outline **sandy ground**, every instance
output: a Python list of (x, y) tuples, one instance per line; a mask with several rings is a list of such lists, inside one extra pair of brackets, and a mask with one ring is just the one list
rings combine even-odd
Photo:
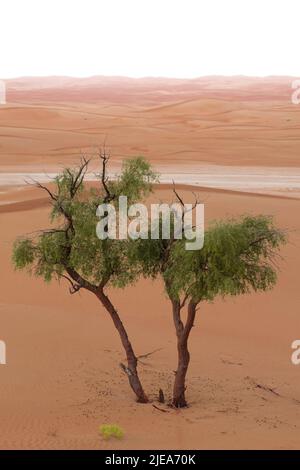
[[(0, 448), (134, 449), (299, 448), (300, 412), (300, 367), (291, 363), (291, 342), (300, 338), (300, 291), (298, 286), (300, 229), (298, 188), (300, 171), (299, 156), (300, 109), (290, 103), (290, 80), (286, 79), (270, 79), (266, 86), (243, 78), (239, 86), (232, 79), (218, 84), (218, 80), (191, 84), (160, 81), (160, 93), (146, 82), (124, 82), (127, 92), (125, 99), (109, 79), (103, 86), (106, 93), (94, 94), (62, 79), (62, 93), (55, 78), (37, 85), (22, 79), (9, 83), (9, 104), (0, 108), (0, 221), (1, 225), (0, 246), (1, 271), (0, 296), (0, 338), (7, 344), (7, 365), (0, 365)], [(176, 364), (175, 341), (170, 308), (160, 282), (141, 281), (129, 290), (109, 292), (127, 326), (138, 356), (158, 349), (140, 365), (141, 378), (153, 403), (137, 405), (118, 363), (124, 359), (118, 336), (105, 311), (92, 295), (84, 292), (71, 296), (65, 283), (46, 285), (41, 281), (13, 270), (10, 259), (13, 240), (17, 237), (48, 226), (49, 207), (43, 194), (29, 187), (21, 188), (17, 175), (58, 171), (64, 165), (76, 162), (81, 150), (91, 155), (106, 137), (112, 153), (112, 164), (118, 167), (123, 156), (142, 154), (162, 169), (166, 177), (200, 186), (206, 185), (199, 176), (208, 178), (218, 189), (197, 188), (205, 205), (206, 223), (216, 218), (248, 213), (274, 215), (278, 225), (289, 230), (290, 242), (282, 252), (278, 285), (272, 292), (203, 304), (199, 311), (190, 346), (192, 360), (188, 376), (187, 397), (191, 407), (177, 411), (164, 406), (165, 413), (154, 408), (159, 387), (169, 398)], [(98, 431), (99, 425), (115, 423), (123, 427), (126, 436), (120, 441), (102, 441)], [(165, 185), (156, 191), (157, 199), (170, 199), (170, 192)], [(181, 192), (186, 199), (192, 198), (191, 189), (180, 186)], [(84, 89), (92, 90), (93, 81)]]
[[(136, 404), (123, 374), (118, 365), (123, 356), (118, 337), (106, 313), (91, 294), (85, 293), (69, 296), (67, 284), (45, 286), (41, 281), (13, 271), (10, 261), (11, 243), (20, 233), (29, 233), (47, 225), (48, 206), (36, 191), (26, 188), (15, 195), (21, 202), (1, 206), (1, 296), (0, 301), (1, 337), (7, 343), (7, 365), (0, 367), (0, 397), (1, 403), (0, 448), (183, 448), (299, 448), (300, 408), (299, 366), (291, 364), (291, 342), (299, 337), (299, 317), (300, 297), (298, 285), (299, 250), (299, 200), (200, 190), (199, 194), (205, 202), (207, 221), (219, 217), (244, 213), (263, 213), (275, 215), (278, 225), (290, 229), (290, 242), (284, 250), (278, 285), (272, 292), (201, 305), (191, 339), (192, 362), (188, 378), (187, 393), (190, 405), (189, 409), (176, 411), (165, 407), (166, 413), (156, 410), (153, 406)], [(142, 281), (126, 291), (116, 291), (111, 294), (128, 328), (138, 355), (160, 349), (140, 365), (141, 376), (150, 397), (155, 400), (160, 386), (169, 397), (176, 362), (175, 341), (170, 309), (159, 282)], [(104, 423), (116, 423), (124, 428), (125, 436), (122, 441), (103, 442), (98, 433), (98, 426)], [(168, 199), (170, 194), (167, 189), (157, 192), (157, 198)], [(279, 395), (264, 390), (256, 385), (273, 388)], [(187, 200), (191, 197), (188, 190), (181, 190)]]
[[(300, 168), (264, 167), (244, 167), (213, 165), (194, 164), (187, 165), (179, 164), (173, 165), (155, 165), (155, 169), (160, 175), (159, 179), (161, 183), (172, 184), (173, 180), (177, 184), (185, 184), (194, 186), (221, 189), (227, 189), (239, 191), (269, 194), (275, 194), (295, 197), (299, 197), (300, 191)], [(21, 172), (8, 173), (4, 172), (0, 173), (0, 188), (4, 186), (19, 186), (35, 181), (51, 183), (51, 180), (59, 173), (49, 172), (45, 173), (31, 172)], [(114, 166), (108, 174), (114, 179), (120, 172), (120, 167)], [(89, 172), (86, 177), (87, 180), (95, 181), (95, 172)], [(95, 158), (91, 163), (95, 165)]]

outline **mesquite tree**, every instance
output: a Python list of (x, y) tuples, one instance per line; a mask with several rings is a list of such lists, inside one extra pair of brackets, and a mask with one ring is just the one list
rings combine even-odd
[(139, 378), (137, 367), (137, 359), (123, 323), (107, 292), (108, 286), (123, 287), (133, 282), (138, 274), (133, 264), (129, 263), (127, 255), (128, 240), (99, 239), (96, 234), (96, 226), (99, 220), (96, 216), (97, 206), (102, 203), (113, 203), (118, 210), (118, 195), (127, 195), (129, 203), (133, 203), (147, 196), (152, 187), (152, 182), (156, 180), (156, 176), (147, 162), (140, 158), (128, 160), (124, 163), (120, 177), (113, 181), (108, 178), (106, 168), (109, 159), (105, 152), (99, 153), (102, 167), (97, 188), (88, 186), (84, 183), (89, 161), (84, 158), (77, 169), (66, 169), (55, 178), (52, 186), (34, 183), (47, 193), (52, 204), (51, 219), (57, 227), (39, 232), (36, 237), (16, 239), (13, 251), (13, 262), (17, 269), (28, 268), (34, 275), (43, 277), (48, 282), (54, 279), (60, 280), (65, 279), (70, 283), (70, 293), (74, 294), (82, 288), (94, 294), (109, 314), (118, 333), (127, 358), (127, 365), (120, 364), (128, 377), (129, 383), (139, 402), (144, 403), (148, 401)]
[[(265, 291), (275, 285), (276, 279), (276, 259), (280, 245), (286, 240), (283, 232), (274, 226), (271, 218), (264, 216), (245, 216), (235, 220), (225, 220), (211, 226), (205, 233), (204, 245), (202, 249), (193, 251), (187, 251), (184, 237), (180, 240), (171, 239), (141, 240), (132, 245), (131, 254), (134, 263), (139, 263), (141, 271), (145, 277), (155, 277), (160, 274), (164, 281), (166, 291), (172, 306), (172, 313), (177, 339), (177, 366), (173, 388), (172, 405), (178, 408), (188, 406), (185, 395), (186, 385), (186, 376), (190, 360), (190, 354), (188, 348), (188, 341), (200, 303), (207, 301), (212, 301), (218, 296), (235, 296), (247, 293), (251, 291)], [(187, 309), (185, 320), (182, 312)]]

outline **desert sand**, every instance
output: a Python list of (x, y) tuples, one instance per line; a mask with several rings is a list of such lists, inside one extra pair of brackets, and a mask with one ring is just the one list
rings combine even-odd
[[(291, 363), (291, 342), (300, 338), (300, 293), (298, 284), (300, 228), (299, 216), (300, 202), (296, 183), (277, 186), (279, 175), (299, 175), (299, 109), (289, 101), (288, 78), (270, 79), (272, 87), (244, 79), (222, 83), (216, 91), (217, 79), (189, 88), (187, 83), (161, 82), (159, 94), (144, 82), (137, 91), (130, 80), (124, 87), (127, 91), (120, 95), (120, 78), (115, 87), (109, 80), (104, 93), (92, 96), (92, 83), (86, 83), (86, 94), (72, 81), (59, 84), (54, 77), (42, 85), (26, 79), (15, 80), (9, 86), (9, 103), (0, 109), (0, 171), (2, 175), (0, 194), (1, 243), (0, 338), (7, 344), (7, 365), (0, 365), (0, 449), (216, 449), (299, 448), (300, 410), (300, 367)], [(146, 405), (136, 404), (119, 364), (124, 358), (116, 331), (103, 308), (91, 294), (83, 292), (70, 296), (66, 283), (45, 285), (42, 281), (13, 270), (10, 259), (13, 240), (17, 237), (48, 226), (49, 205), (45, 195), (16, 179), (8, 180), (5, 174), (56, 173), (63, 165), (75, 163), (81, 151), (91, 155), (106, 137), (112, 154), (112, 163), (117, 169), (123, 157), (142, 154), (163, 170), (163, 175), (181, 175), (183, 165), (188, 176), (196, 166), (203, 172), (217, 165), (212, 177), (219, 173), (227, 189), (217, 185), (206, 188), (197, 180), (181, 179), (179, 189), (186, 200), (193, 199), (192, 190), (196, 190), (200, 199), (205, 202), (206, 224), (217, 218), (249, 213), (274, 215), (277, 225), (289, 231), (289, 244), (283, 248), (277, 287), (271, 292), (201, 304), (191, 336), (190, 347), (192, 358), (188, 378), (187, 396), (190, 406), (183, 410), (176, 410), (156, 402), (159, 387), (169, 396), (176, 362), (175, 339), (170, 308), (160, 281), (142, 281), (125, 291), (116, 290), (110, 292), (126, 325), (138, 356), (156, 351), (140, 364), (140, 374), (152, 402)], [(246, 183), (229, 184), (225, 174), (233, 169), (240, 172), (275, 174), (275, 183), (248, 188)], [(121, 441), (103, 441), (98, 432), (99, 425), (115, 423), (124, 428), (125, 436)], [(169, 200), (172, 194), (167, 183), (157, 188), (152, 198)], [(158, 411), (152, 404), (157, 405), (166, 412)]]
[(96, 77), (89, 79), (53, 78), (6, 80), (7, 94), (7, 106), (0, 106), (0, 126), (1, 132), (0, 171), (29, 171), (38, 168), (43, 172), (77, 159), (80, 151), (91, 154), (106, 140), (112, 154), (114, 162), (119, 163), (124, 157), (141, 154), (157, 165), (175, 163), (180, 165), (209, 164), (237, 166), (284, 167), (299, 167), (299, 133), (300, 119), (299, 106), (292, 103), (292, 77), (274, 77), (255, 79), (244, 77), (210, 77), (192, 80), (158, 79), (129, 79)]

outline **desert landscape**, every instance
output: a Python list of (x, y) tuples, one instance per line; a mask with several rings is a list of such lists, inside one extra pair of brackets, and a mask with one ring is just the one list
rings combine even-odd
[[(299, 449), (300, 407), (300, 367), (291, 363), (291, 343), (300, 337), (300, 294), (298, 284), (300, 225), (298, 214), (300, 209), (300, 108), (291, 101), (293, 77), (248, 78), (244, 77), (211, 77), (187, 80), (171, 79), (138, 79), (94, 77), (87, 79), (51, 77), (7, 80), (7, 105), (0, 105), (0, 205), (1, 239), (0, 337), (7, 345), (7, 365), (0, 365), (0, 449)], [(142, 280), (129, 289), (112, 291), (111, 295), (121, 313), (139, 356), (154, 352), (140, 362), (139, 371), (152, 402), (145, 404), (136, 403), (119, 364), (124, 359), (118, 337), (103, 309), (88, 292), (69, 295), (67, 283), (45, 285), (42, 281), (15, 271), (11, 262), (12, 245), (17, 237), (47, 227), (50, 206), (45, 194), (29, 184), (32, 178), (46, 182), (65, 167), (76, 165), (81, 155), (92, 158), (89, 176), (92, 185), (98, 168), (97, 151), (105, 143), (111, 154), (112, 173), (118, 173), (123, 159), (143, 155), (162, 174), (151, 200), (169, 200), (172, 196), (172, 180), (176, 182), (181, 195), (192, 202), (194, 191), (205, 205), (205, 225), (216, 219), (246, 214), (273, 215), (277, 225), (288, 232), (289, 242), (282, 250), (277, 285), (271, 292), (201, 304), (191, 338), (192, 359), (188, 376), (188, 408), (177, 410), (157, 402), (159, 387), (169, 396), (176, 366), (175, 341), (170, 306), (163, 294), (163, 284), (159, 281)], [(99, 434), (99, 425), (113, 422), (124, 428), (124, 439), (104, 441)]]

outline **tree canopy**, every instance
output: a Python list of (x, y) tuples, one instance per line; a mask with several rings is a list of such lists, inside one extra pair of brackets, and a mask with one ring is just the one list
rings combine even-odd
[(254, 216), (246, 215), (238, 218), (218, 221), (210, 225), (206, 231), (204, 245), (201, 250), (185, 250), (185, 236), (180, 240), (149, 240), (140, 240), (132, 246), (131, 253), (132, 259), (140, 264), (140, 270), (145, 277), (155, 277), (161, 274), (165, 282), (167, 292), (170, 297), (175, 300), (187, 295), (195, 302), (202, 300), (212, 301), (216, 296), (239, 295), (253, 291), (266, 290), (272, 288), (276, 282), (277, 274), (277, 265), (276, 260), (279, 255), (278, 251), (281, 245), (287, 240), (283, 231), (275, 227), (272, 217), (262, 215)]
[(152, 191), (152, 183), (156, 181), (157, 176), (148, 163), (141, 157), (124, 161), (120, 176), (114, 180), (108, 178), (106, 171), (107, 157), (103, 156), (102, 160), (103, 164), (102, 172), (99, 176), (100, 183), (98, 188), (90, 187), (83, 181), (88, 167), (88, 161), (84, 160), (79, 168), (74, 169), (68, 168), (55, 178), (53, 192), (50, 188), (37, 183), (36, 185), (47, 192), (52, 202), (51, 221), (56, 223), (56, 227), (40, 231), (33, 237), (22, 237), (16, 240), (13, 251), (13, 261), (16, 268), (21, 269), (28, 268), (32, 274), (43, 277), (46, 282), (56, 279), (68, 278), (75, 290), (84, 287), (91, 289), (109, 284), (119, 287), (123, 287), (134, 280), (138, 274), (135, 268), (126, 255), (128, 240), (98, 239), (96, 232), (96, 225), (99, 220), (96, 216), (96, 211), (99, 204), (108, 203), (114, 204), (118, 210), (118, 195), (126, 195), (130, 204), (144, 199)]

